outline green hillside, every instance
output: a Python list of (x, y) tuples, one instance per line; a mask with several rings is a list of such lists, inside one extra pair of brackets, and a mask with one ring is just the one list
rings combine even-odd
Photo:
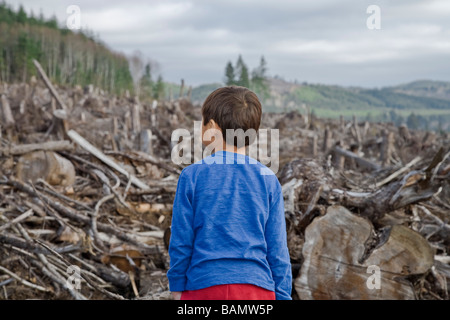
[(416, 96), (422, 96), (450, 100), (450, 82), (439, 81), (423, 80), (420, 80), (409, 83), (389, 88), (396, 92), (398, 92)]
[[(360, 120), (379, 121), (391, 121), (399, 125), (404, 123), (418, 129), (450, 130), (450, 99), (445, 98), (448, 93), (450, 97), (450, 83), (434, 81), (418, 81), (403, 85), (378, 89), (349, 88), (338, 86), (315, 84), (297, 84), (274, 78), (269, 79), (271, 90), (270, 98), (263, 101), (264, 110), (271, 112), (280, 112), (296, 110), (300, 112), (305, 112), (304, 106), (308, 106), (318, 117), (335, 118), (342, 116), (348, 119), (356, 115)], [(204, 85), (193, 88), (193, 101), (202, 102), (210, 92), (223, 84), (218, 83)]]
[(305, 85), (294, 89), (287, 98), (299, 104), (305, 103), (314, 108), (318, 108), (334, 110), (365, 110), (375, 108), (405, 110), (410, 111), (427, 109), (450, 110), (450, 100), (440, 99), (436, 98), (397, 92), (393, 89), (389, 88), (379, 89), (349, 89), (337, 86), (315, 85)]
[(209, 84), (206, 84), (195, 87), (192, 90), (192, 101), (198, 102), (202, 102), (211, 92), (220, 87), (224, 86), (224, 84), (218, 83), (213, 83)]
[(360, 119), (366, 119), (372, 121), (391, 121), (399, 125), (404, 123), (416, 129), (450, 130), (450, 99), (445, 99), (446, 95), (450, 95), (450, 82), (419, 81), (404, 85), (379, 89), (348, 88), (337, 86), (314, 84), (295, 84), (274, 79), (271, 94), (271, 98), (265, 101), (266, 110), (275, 112), (280, 111), (297, 110), (304, 112), (303, 106), (308, 106), (318, 117), (336, 118), (342, 116), (349, 118), (355, 115)]
[(0, 82), (6, 82), (10, 83), (27, 81), (31, 76), (36, 75), (36, 71), (31, 60), (35, 59), (39, 61), (52, 81), (64, 85), (83, 85), (92, 84), (105, 90), (118, 93), (133, 89), (133, 84), (129, 69), (128, 61), (124, 55), (112, 51), (88, 32), (82, 32), (76, 33), (64, 28), (60, 28), (55, 18), (45, 19), (41, 16), (37, 17), (27, 14), (22, 7), (16, 12), (3, 2), (0, 5)]

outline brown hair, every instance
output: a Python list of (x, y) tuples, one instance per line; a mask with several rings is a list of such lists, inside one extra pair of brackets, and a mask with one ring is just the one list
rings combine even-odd
[[(223, 138), (228, 144), (240, 147), (247, 146), (253, 142), (260, 125), (262, 112), (261, 104), (256, 94), (247, 88), (239, 86), (228, 86), (217, 89), (210, 94), (205, 101), (202, 107), (203, 124), (207, 125), (211, 119), (215, 121), (222, 131)], [(245, 132), (250, 129), (254, 129), (254, 134), (245, 137), (245, 141), (235, 136), (232, 141), (227, 141), (226, 132), (227, 129), (237, 130), (241, 129)]]

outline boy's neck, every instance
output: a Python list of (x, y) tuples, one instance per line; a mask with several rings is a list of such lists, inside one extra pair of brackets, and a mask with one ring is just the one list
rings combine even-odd
[(241, 148), (236, 148), (238, 147), (234, 146), (224, 143), (222, 147), (223, 148), (218, 147), (216, 148), (216, 152), (219, 151), (224, 151), (231, 152), (244, 155), (246, 154), (246, 148), (245, 146)]

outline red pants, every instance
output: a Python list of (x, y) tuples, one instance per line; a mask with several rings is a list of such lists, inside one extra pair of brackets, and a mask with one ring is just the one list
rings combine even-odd
[(255, 285), (247, 284), (225, 284), (223, 285), (217, 285), (209, 287), (203, 289), (182, 291), (181, 300), (275, 300), (275, 292), (259, 287)]

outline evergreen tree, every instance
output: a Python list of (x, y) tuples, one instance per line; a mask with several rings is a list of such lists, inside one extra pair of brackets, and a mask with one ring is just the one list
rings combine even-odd
[(45, 22), (45, 25), (50, 28), (54, 29), (58, 29), (58, 23), (57, 19), (55, 15), (53, 15), (49, 20)]
[(408, 116), (406, 123), (408, 127), (408, 128), (413, 129), (418, 129), (419, 125), (419, 120), (417, 116), (416, 116), (414, 112)]
[(225, 71), (225, 84), (229, 86), (231, 85), (235, 85), (236, 84), (235, 79), (235, 73), (234, 68), (231, 62), (232, 61), (229, 61), (226, 66)]
[(250, 82), (248, 69), (246, 65), (244, 64), (243, 64), (239, 78), (239, 85), (248, 88), (250, 88)]
[(391, 122), (396, 123), (397, 123), (397, 120), (398, 116), (396, 112), (394, 112), (396, 111), (391, 109), (389, 112), (389, 117)]
[(401, 126), (401, 125), (405, 124), (405, 118), (404, 120), (403, 116), (399, 115), (397, 115), (394, 122), (397, 127)]
[(224, 81), (226, 85), (236, 85), (245, 87), (249, 88), (255, 92), (261, 99), (265, 99), (270, 97), (270, 92), (268, 83), (267, 78), (267, 63), (263, 55), (260, 60), (259, 66), (252, 71), (250, 77), (249, 69), (245, 63), (241, 55), (239, 55), (234, 68), (230, 61), (226, 63), (225, 72), (225, 76)]
[(270, 94), (270, 92), (266, 74), (267, 72), (267, 64), (263, 55), (260, 60), (260, 62), (259, 66), (252, 71), (251, 88), (257, 95), (264, 99), (265, 99), (269, 98)]
[(237, 85), (249, 88), (250, 86), (250, 82), (248, 68), (243, 60), (242, 56), (240, 55), (239, 54), (235, 69), (235, 73), (238, 77), (236, 84)]
[(38, 20), (37, 19), (34, 15), (33, 11), (31, 11), (29, 16), (28, 21), (31, 25), (35, 25), (38, 24)]
[(154, 99), (155, 99), (159, 100), (164, 99), (164, 84), (163, 79), (161, 75), (159, 75), (154, 87), (153, 94)]
[(27, 81), (32, 75), (36, 75), (36, 69), (33, 64), (33, 59), (39, 61), (45, 71), (52, 81), (64, 85), (73, 85), (78, 84), (82, 86), (90, 84), (111, 92), (120, 93), (126, 90), (132, 90), (133, 84), (127, 59), (123, 55), (111, 51), (98, 40), (92, 40), (82, 33), (75, 33), (69, 30), (59, 28), (56, 16), (46, 20), (41, 12), (37, 19), (32, 13), (28, 16), (21, 5), (16, 12), (3, 1), (0, 5), (0, 81), (11, 82)]
[(39, 12), (38, 20), (41, 25), (44, 25), (45, 21), (44, 15), (42, 9), (40, 9), (40, 14)]
[(238, 58), (235, 65), (234, 72), (235, 76), (239, 77), (242, 69), (242, 66), (244, 63), (242, 56), (239, 54)]
[(27, 15), (22, 5), (20, 5), (19, 10), (16, 17), (18, 23), (23, 24), (25, 24), (27, 21)]
[(141, 94), (142, 98), (148, 97), (152, 97), (153, 93), (153, 82), (151, 76), (151, 67), (150, 63), (145, 64), (144, 74), (140, 81)]
[(444, 134), (443, 122), (444, 122), (442, 117), (439, 117), (438, 120), (437, 132), (441, 134)]

